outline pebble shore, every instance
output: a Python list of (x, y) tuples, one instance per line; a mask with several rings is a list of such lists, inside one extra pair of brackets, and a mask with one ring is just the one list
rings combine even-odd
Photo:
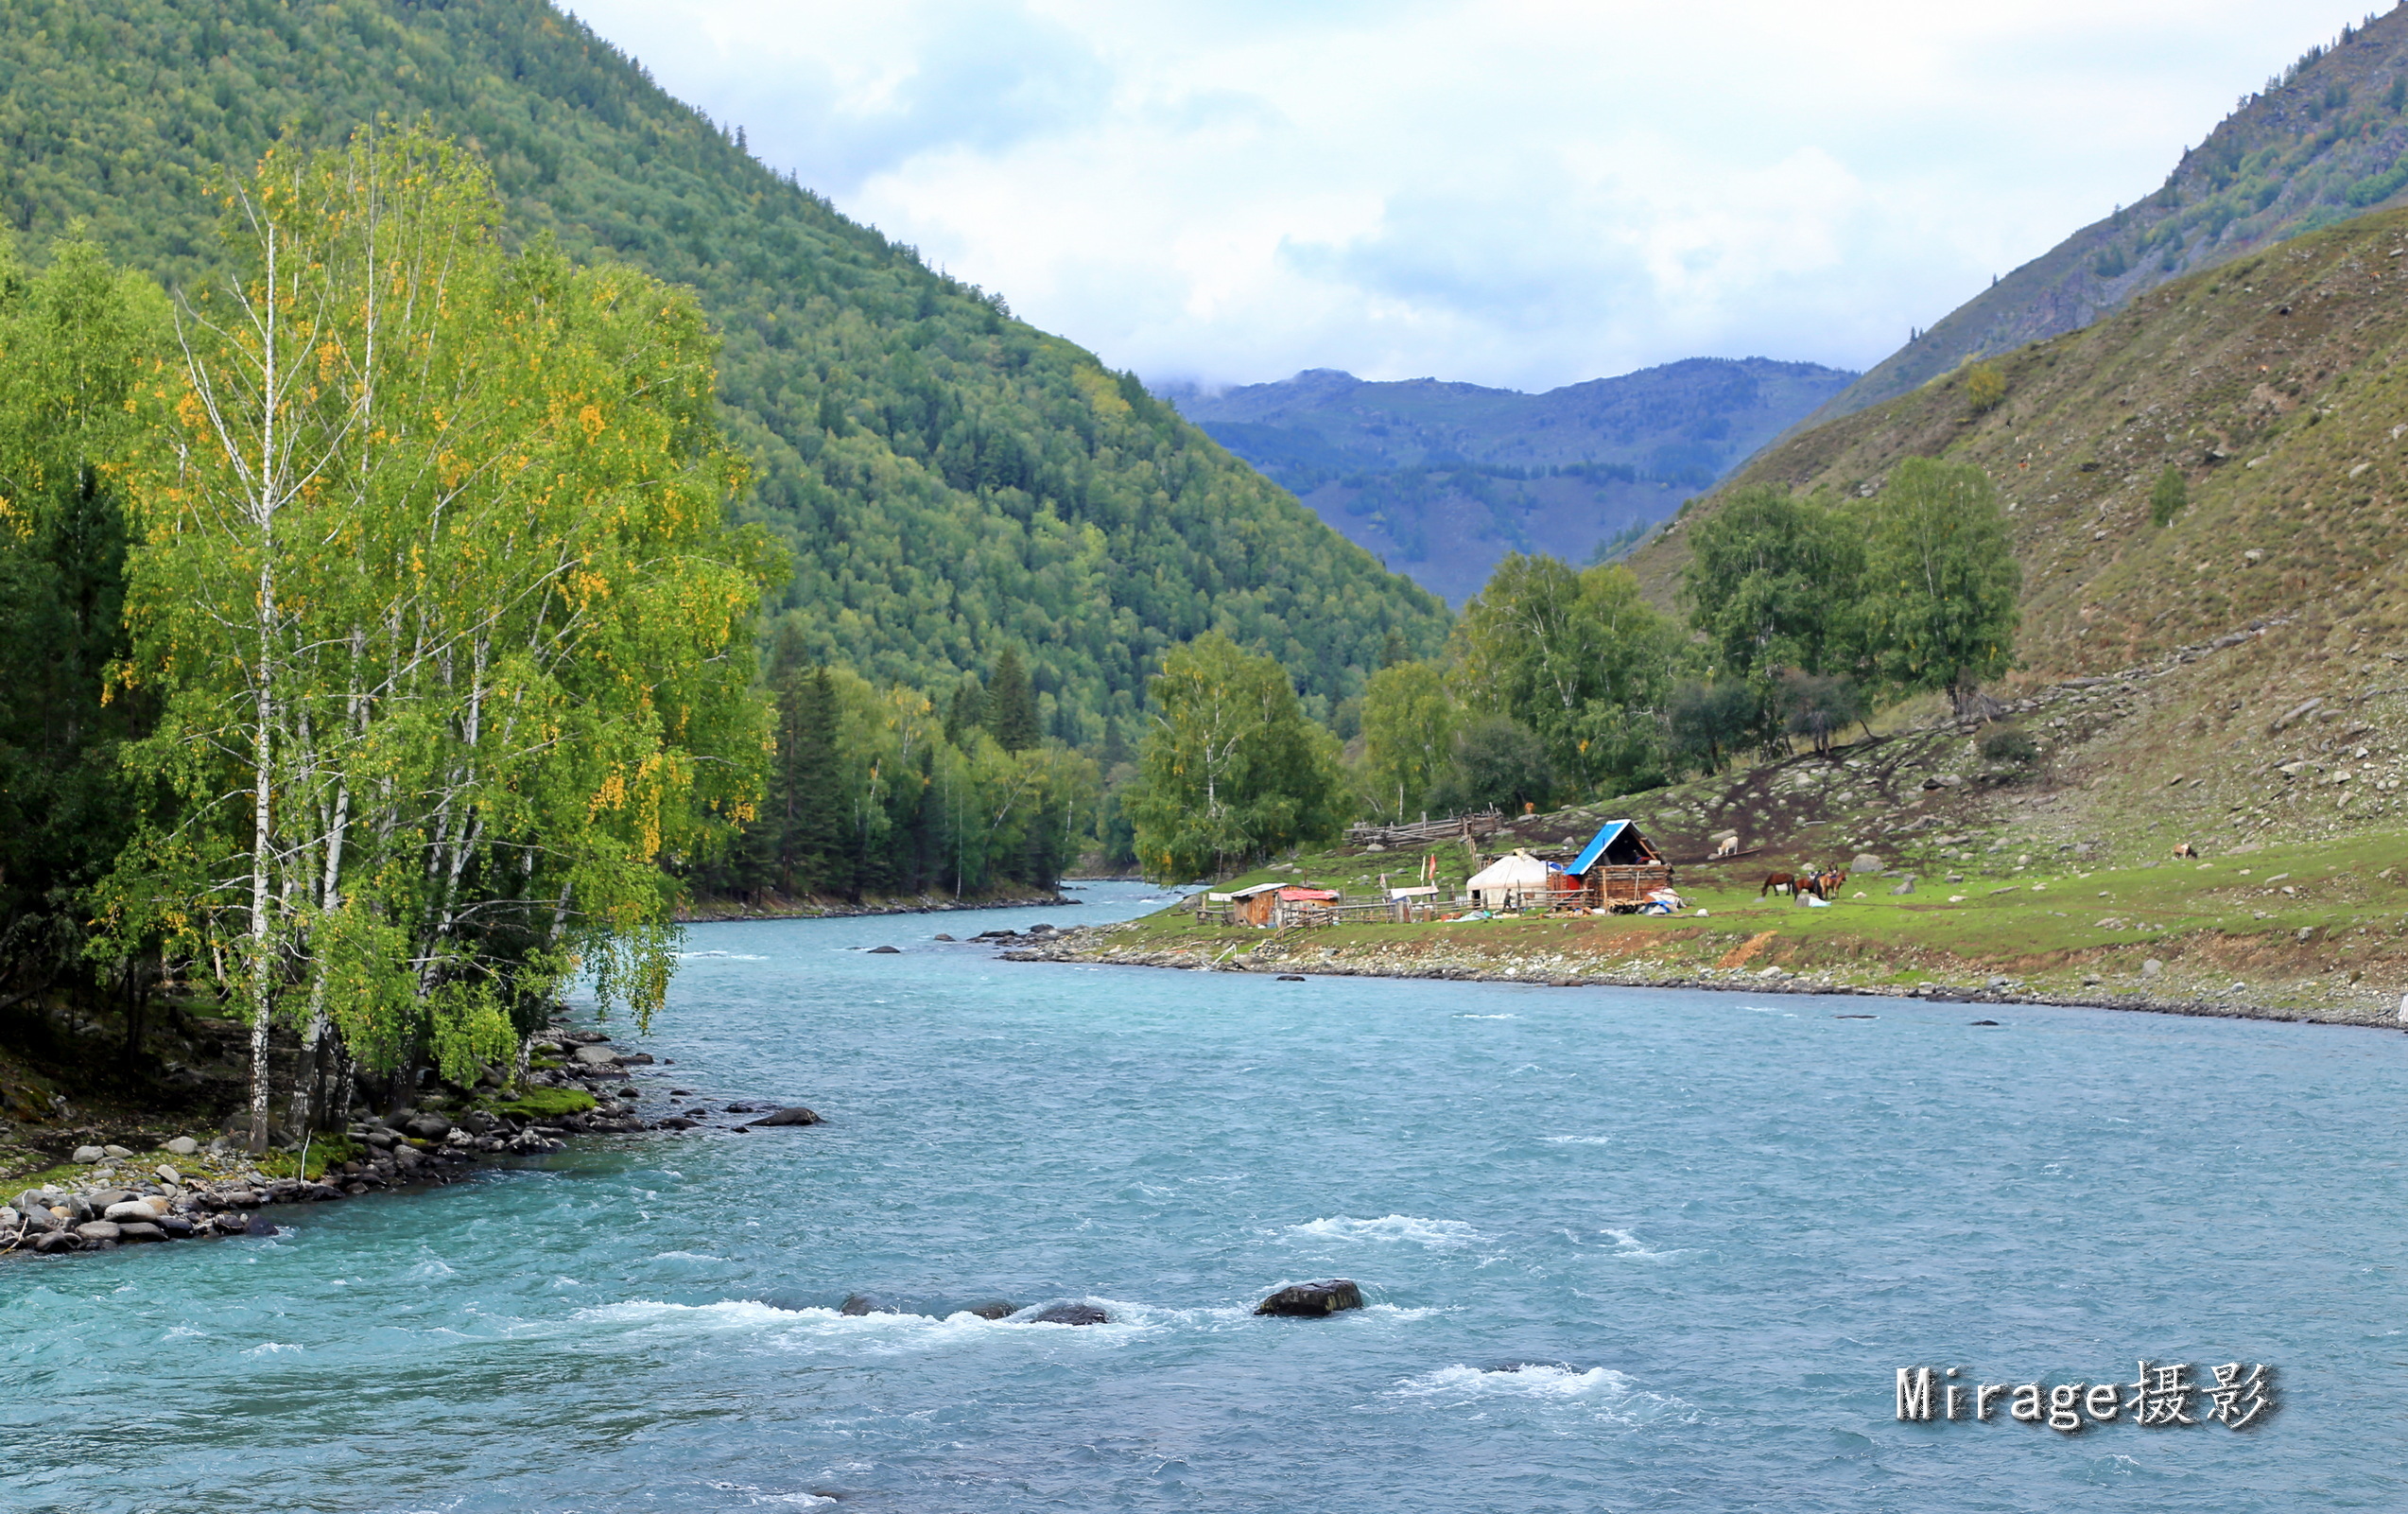
[[(345, 1133), (359, 1156), (326, 1165), (317, 1179), (269, 1175), (238, 1142), (224, 1137), (207, 1142), (182, 1135), (145, 1154), (115, 1144), (85, 1145), (69, 1158), (84, 1175), (25, 1189), (0, 1207), (0, 1256), (104, 1252), (127, 1245), (246, 1234), (273, 1234), (278, 1226), (264, 1211), (277, 1206), (315, 1203), (452, 1181), (476, 1163), (559, 1152), (573, 1134), (698, 1129), (706, 1112), (699, 1107), (649, 1122), (639, 1114), (629, 1070), (652, 1063), (651, 1055), (615, 1049), (602, 1033), (554, 1026), (533, 1043), (535, 1055), (560, 1064), (529, 1072), (532, 1088), (571, 1088), (593, 1094), (593, 1108), (531, 1118), (490, 1110), (409, 1110), (355, 1121)], [(734, 1113), (780, 1111), (786, 1123), (812, 1122), (768, 1104), (730, 1105)]]

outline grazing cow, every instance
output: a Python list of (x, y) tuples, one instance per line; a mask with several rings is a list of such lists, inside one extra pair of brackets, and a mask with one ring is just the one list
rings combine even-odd
[(1776, 872), (1768, 876), (1759, 891), (1759, 899), (1772, 892), (1784, 892), (1794, 897), (1801, 881), (1797, 876), (1785, 872)]
[(2194, 859), (2199, 855), (2191, 844), (2185, 842), (2174, 846), (2172, 855), (2176, 859)]
[(1712, 855), (1714, 860), (1736, 855), (1739, 847), (1739, 837), (1735, 834), (1725, 837), (1720, 842)]

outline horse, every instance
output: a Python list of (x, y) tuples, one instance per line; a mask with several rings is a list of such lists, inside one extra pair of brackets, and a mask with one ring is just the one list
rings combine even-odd
[(2176, 859), (2194, 859), (2199, 855), (2191, 844), (2185, 842), (2174, 846), (2172, 855)]
[(1759, 899), (1772, 892), (1785, 892), (1794, 897), (1802, 881), (1797, 876), (1785, 872), (1776, 872), (1768, 876), (1759, 891)]
[(1846, 870), (1840, 869), (1814, 874), (1803, 882), (1804, 887), (1828, 903), (1845, 882), (1847, 876)]

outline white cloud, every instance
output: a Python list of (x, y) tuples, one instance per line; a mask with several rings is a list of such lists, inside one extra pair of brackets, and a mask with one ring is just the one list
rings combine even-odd
[(1004, 293), (1018, 313), (1146, 374), (1249, 382), (1323, 365), (1377, 377), (1432, 375), (1535, 389), (1694, 355), (1768, 355), (1862, 366), (2072, 229), (2150, 191), (2244, 92), (2357, 14), (2365, 0), (2030, 0), (1981, 9), (1895, 0), (1548, 4), (1533, 0), (1131, 5), (1125, 0), (589, 0), (580, 13), (713, 118), (744, 125), (754, 152), (959, 275)]

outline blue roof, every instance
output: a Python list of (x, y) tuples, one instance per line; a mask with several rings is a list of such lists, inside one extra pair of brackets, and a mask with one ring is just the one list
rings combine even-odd
[(1606, 822), (1566, 871), (1574, 874), (1585, 874), (1620, 833), (1633, 823), (1625, 819)]

